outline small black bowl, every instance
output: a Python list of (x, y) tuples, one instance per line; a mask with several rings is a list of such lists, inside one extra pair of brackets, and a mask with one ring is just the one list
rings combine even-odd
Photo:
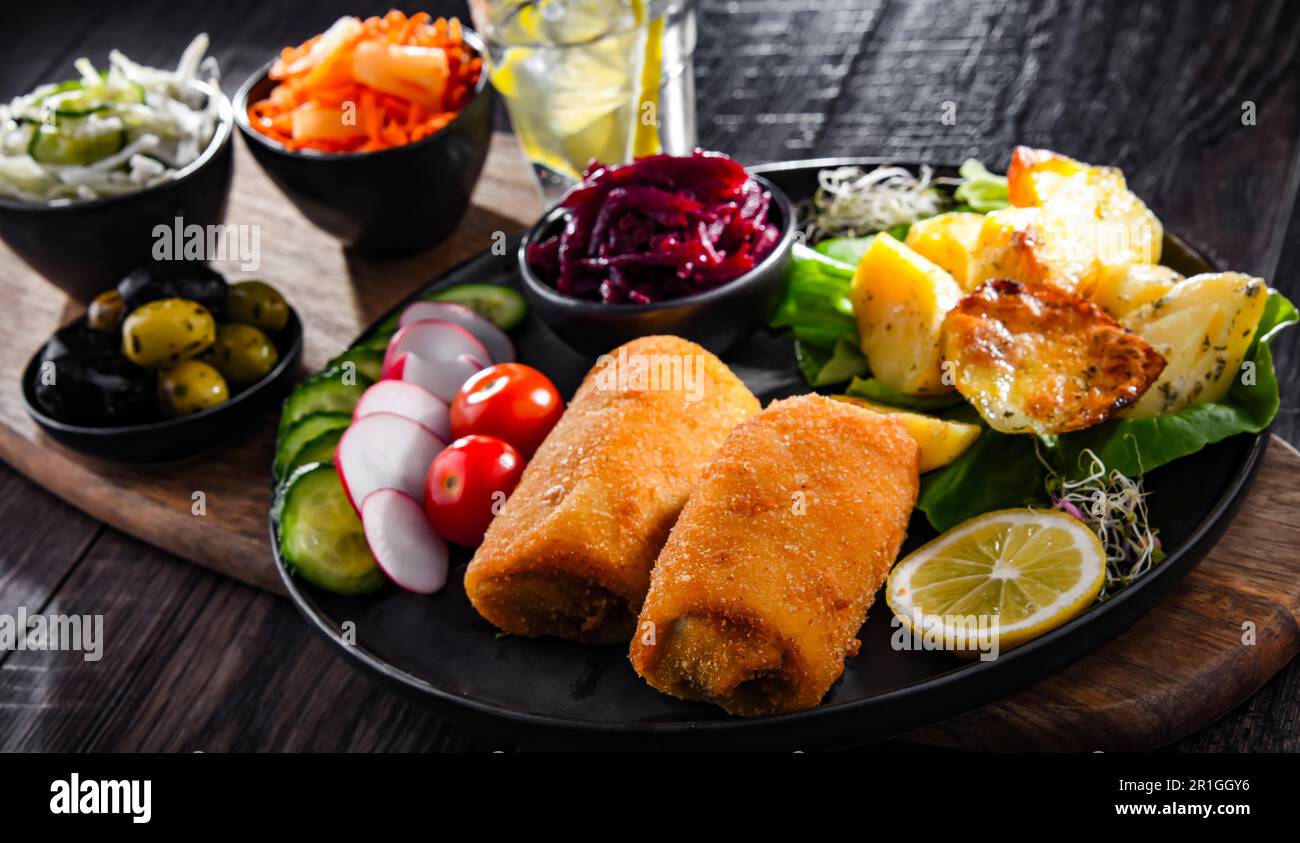
[(291, 306), (285, 327), (269, 335), (281, 357), (274, 369), (259, 381), (245, 388), (220, 405), (183, 417), (121, 426), (101, 427), (66, 423), (50, 417), (36, 404), (34, 387), (40, 363), (41, 349), (33, 355), (22, 375), (22, 390), (27, 412), (48, 435), (73, 450), (107, 460), (129, 463), (163, 463), (187, 459), (210, 452), (248, 431), (271, 410), (275, 408), (291, 387), (303, 347), (303, 328), (297, 313)]
[(212, 226), (224, 220), (233, 171), (232, 114), (229, 99), (200, 81), (192, 84), (208, 96), (218, 96), (220, 119), (206, 151), (166, 182), (131, 193), (91, 200), (76, 200), (63, 204), (39, 204), (0, 196), (0, 237), (26, 263), (74, 299), (86, 304), (132, 269), (149, 262), (156, 239), (154, 228), (160, 224), (171, 228), (178, 216), (188, 225)]
[(774, 248), (754, 269), (731, 281), (705, 292), (649, 304), (607, 304), (562, 294), (537, 274), (525, 257), (530, 244), (557, 233), (569, 212), (560, 205), (550, 211), (526, 234), (518, 249), (518, 263), (526, 299), (552, 331), (574, 349), (595, 356), (640, 336), (669, 333), (698, 343), (713, 353), (722, 355), (766, 323), (783, 297), (795, 237), (796, 215), (792, 204), (784, 192), (759, 175), (752, 176), (772, 197), (767, 218), (782, 232)]
[[(466, 108), (438, 132), (414, 143), (375, 152), (337, 153), (291, 150), (250, 126), (248, 104), (265, 98), (276, 84), (268, 75), (274, 59), (251, 76), (234, 96), (235, 120), (254, 158), (280, 189), (308, 219), (359, 254), (384, 257), (406, 256), (425, 250), (444, 240), (456, 227), (464, 215), (486, 159), (492, 130), (494, 98), (485, 63), (473, 96)], [(463, 41), (482, 57), (484, 43), (471, 30), (463, 29)]]

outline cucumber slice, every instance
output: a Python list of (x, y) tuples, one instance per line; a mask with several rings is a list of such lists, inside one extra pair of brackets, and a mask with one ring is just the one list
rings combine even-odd
[(80, 95), (75, 94), (62, 97), (57, 102), (54, 113), (61, 118), (82, 117), (97, 113), (102, 113), (112, 110), (114, 105), (140, 104), (144, 102), (144, 92), (137, 83), (131, 83), (130, 87), (124, 90), (100, 93), (91, 91)]
[(353, 378), (346, 377), (346, 372), (335, 369), (328, 369), (304, 381), (285, 401), (279, 425), (278, 439), (282, 442), (288, 430), (298, 421), (310, 413), (329, 412), (351, 414), (361, 395), (373, 380), (358, 372)]
[(31, 105), (43, 105), (51, 99), (70, 92), (84, 90), (84, 82), (80, 79), (73, 79), (71, 80), (66, 80), (55, 85), (46, 93), (33, 99)]
[(127, 141), (127, 132), (120, 129), (96, 133), (86, 132), (83, 121), (60, 119), (55, 125), (43, 124), (33, 134), (28, 146), (28, 154), (39, 163), (57, 165), (88, 165), (115, 153), (124, 147)]
[(279, 543), (282, 556), (295, 573), (316, 586), (341, 594), (359, 594), (373, 591), (382, 586), (385, 579), (369, 549), (362, 524), (345, 495), (334, 463), (312, 463), (304, 466), (292, 474), (280, 493), (278, 505)]
[(527, 312), (527, 303), (519, 292), (511, 288), (499, 285), (482, 283), (462, 283), (443, 289), (425, 297), (429, 300), (453, 302), (466, 306), (488, 319), (504, 330), (511, 330), (522, 321)]
[(343, 412), (317, 412), (306, 414), (285, 431), (281, 437), (277, 447), (273, 467), (274, 476), (281, 481), (290, 474), (293, 468), (304, 463), (298, 457), (305, 445), (320, 435), (330, 431), (347, 429), (351, 422), (351, 414)]
[[(527, 303), (521, 294), (511, 288), (498, 285), (481, 283), (465, 283), (452, 286), (423, 297), (425, 300), (450, 302), (466, 306), (485, 317), (504, 330), (510, 330), (519, 324), (527, 313)], [(378, 350), (382, 354), (388, 342), (398, 329), (398, 324), (403, 308), (399, 308), (379, 324), (362, 340), (352, 347)]]
[(379, 380), (381, 376), (384, 357), (384, 349), (375, 349), (362, 346), (354, 346), (331, 360), (327, 365), (326, 369), (341, 368), (346, 363), (353, 363), (355, 371), (373, 380)]
[(346, 426), (327, 431), (313, 438), (300, 448), (286, 470), (286, 475), (292, 475), (296, 470), (309, 463), (333, 461), (337, 444), (346, 431)]
[[(87, 88), (83, 80), (75, 79), (60, 83), (50, 92), (36, 100), (34, 104), (52, 108), (58, 117), (81, 117), (109, 110), (114, 104), (140, 104), (145, 102), (144, 90), (138, 83), (127, 81), (125, 86), (115, 86), (111, 90), (103, 83)], [(107, 80), (108, 70), (100, 70), (100, 78)]]

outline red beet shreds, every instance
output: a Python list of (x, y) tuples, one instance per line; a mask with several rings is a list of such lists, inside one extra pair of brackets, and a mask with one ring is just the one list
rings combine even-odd
[(584, 174), (584, 181), (565, 195), (560, 204), (571, 211), (560, 233), (529, 245), (527, 261), (562, 294), (613, 304), (641, 304), (676, 298), (717, 288), (754, 268), (775, 246), (780, 233), (766, 220), (771, 196), (726, 154), (697, 151), (689, 156), (648, 156), (625, 165), (607, 167), (593, 163)]

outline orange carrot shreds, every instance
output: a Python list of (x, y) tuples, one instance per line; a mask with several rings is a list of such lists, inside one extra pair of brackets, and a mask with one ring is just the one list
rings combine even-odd
[(431, 136), (449, 123), (468, 104), (484, 70), (482, 59), (465, 43), (459, 19), (433, 18), (425, 11), (408, 16), (395, 9), (382, 16), (341, 18), (327, 30), (296, 46), (283, 48), (268, 74), (277, 84), (265, 98), (247, 106), (250, 125), (266, 136), (293, 150), (310, 149), (325, 152), (375, 151), (400, 146)]

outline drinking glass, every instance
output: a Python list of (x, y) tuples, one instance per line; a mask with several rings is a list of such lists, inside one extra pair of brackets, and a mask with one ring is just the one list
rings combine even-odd
[(490, 79), (504, 99), (517, 137), (548, 207), (576, 182), (593, 158), (603, 164), (622, 163), (640, 156), (658, 153), (687, 154), (697, 144), (692, 57), (696, 41), (694, 0), (470, 0), (471, 14), (488, 47)]

